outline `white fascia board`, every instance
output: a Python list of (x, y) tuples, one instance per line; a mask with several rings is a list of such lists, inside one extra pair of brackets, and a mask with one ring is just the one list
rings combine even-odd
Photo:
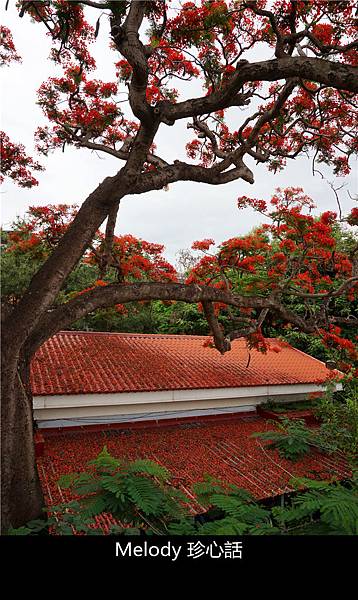
[[(176, 402), (235, 398), (235, 399), (256, 397), (259, 404), (269, 397), (287, 395), (304, 394), (324, 391), (324, 385), (310, 384), (290, 384), (286, 385), (256, 386), (247, 387), (180, 390), (141, 392), (135, 392), (87, 394), (33, 396), (33, 409), (70, 408), (92, 406), (107, 406), (126, 405)], [(336, 390), (342, 389), (342, 384), (336, 384)]]
[(221, 411), (222, 409), (235, 410), (239, 408), (242, 410), (256, 409), (257, 399), (252, 399), (216, 399), (196, 401), (191, 401), (176, 403), (171, 402), (167, 403), (163, 402), (156, 403), (119, 405), (113, 406), (97, 406), (71, 407), (36, 409), (34, 411), (34, 416), (37, 422), (62, 419), (79, 419), (91, 417), (104, 419), (117, 417), (117, 421), (128, 420), (132, 420), (136, 414), (146, 414), (148, 418), (154, 415), (178, 415), (187, 412), (211, 410), (216, 413)]

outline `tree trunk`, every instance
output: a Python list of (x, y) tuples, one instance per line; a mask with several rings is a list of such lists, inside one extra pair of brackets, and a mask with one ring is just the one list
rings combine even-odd
[(44, 505), (44, 499), (35, 461), (34, 432), (32, 397), (29, 380), (29, 359), (25, 359), (11, 349), (11, 342), (2, 348), (2, 446), (1, 525), (1, 533), (5, 535), (10, 527), (18, 527), (33, 519), (44, 517), (43, 509)]

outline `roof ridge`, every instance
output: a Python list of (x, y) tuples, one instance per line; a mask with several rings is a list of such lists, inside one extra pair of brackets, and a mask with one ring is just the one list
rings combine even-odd
[(57, 335), (70, 335), (68, 334), (77, 335), (109, 335), (127, 337), (138, 337), (171, 338), (203, 338), (212, 337), (209, 335), (201, 335), (179, 334), (165, 334), (147, 333), (149, 334), (134, 332), (119, 332), (97, 331), (70, 330), (69, 330), (62, 330), (53, 335), (53, 337)]
[[(196, 339), (207, 339), (213, 336), (209, 334), (205, 335), (181, 334), (155, 333), (122, 332), (106, 331), (94, 331), (72, 330), (62, 330), (55, 333), (52, 337), (59, 335), (92, 335), (90, 336), (99, 335), (117, 336), (126, 337), (160, 338), (177, 338), (181, 339), (185, 338)], [(279, 344), (282, 341), (277, 338), (267, 337), (266, 340), (269, 341), (274, 341)], [(240, 337), (235, 339), (230, 342), (243, 341), (246, 339), (244, 337)], [(289, 343), (285, 342), (285, 345), (292, 347)]]

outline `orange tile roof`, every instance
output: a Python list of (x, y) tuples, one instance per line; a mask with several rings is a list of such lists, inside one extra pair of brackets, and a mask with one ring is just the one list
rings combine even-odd
[(58, 333), (43, 344), (34, 357), (31, 369), (31, 382), (34, 395), (130, 392), (217, 388), (313, 383), (323, 383), (331, 374), (324, 363), (276, 339), (269, 340), (271, 348), (276, 349), (265, 354), (252, 350), (248, 365), (249, 354), (244, 339), (234, 340), (231, 351), (222, 356), (215, 349), (203, 346), (208, 337), (202, 336), (84, 332), (72, 331)]

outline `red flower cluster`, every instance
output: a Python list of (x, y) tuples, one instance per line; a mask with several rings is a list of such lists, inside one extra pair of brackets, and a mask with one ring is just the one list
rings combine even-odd
[(35, 21), (45, 23), (48, 33), (51, 37), (56, 47), (51, 50), (50, 57), (52, 60), (65, 66), (75, 59), (81, 66), (87, 69), (94, 69), (96, 65), (95, 61), (89, 52), (88, 45), (94, 41), (95, 37), (95, 31), (93, 27), (88, 24), (84, 17), (83, 8), (80, 4), (66, 0), (56, 0), (56, 2), (32, 2), (27, 4), (26, 11)]
[(38, 180), (32, 175), (32, 170), (38, 171), (42, 171), (43, 167), (37, 162), (30, 157), (26, 155), (24, 146), (21, 144), (14, 144), (10, 139), (3, 131), (0, 131), (0, 149), (1, 169), (0, 182), (4, 181), (4, 176), (10, 177), (12, 179), (21, 187), (29, 188), (38, 184)]
[(348, 216), (346, 220), (351, 226), (358, 225), (358, 208), (353, 208)]
[[(166, 261), (162, 255), (164, 249), (163, 245), (148, 242), (137, 238), (129, 234), (121, 236), (114, 236), (111, 254), (111, 266), (117, 270), (119, 280), (123, 282), (128, 282), (148, 280), (155, 281), (177, 281), (176, 269)], [(90, 252), (86, 260), (87, 263), (97, 265), (102, 252), (102, 245), (104, 241), (104, 236), (100, 233), (97, 234), (98, 240), (97, 247), (95, 252)]]
[(340, 349), (345, 351), (348, 356), (353, 360), (358, 360), (358, 353), (356, 345), (350, 340), (343, 338), (339, 335), (341, 332), (341, 328), (331, 325), (330, 324), (328, 332), (323, 330), (320, 331), (323, 339), (324, 344), (328, 347), (332, 347)]
[(61, 204), (59, 205), (35, 206), (29, 208), (25, 221), (9, 233), (8, 237), (10, 244), (5, 251), (24, 253), (30, 252), (35, 256), (40, 259), (46, 258), (62, 237), (71, 222), (77, 213), (77, 205), (70, 205)]
[(204, 251), (209, 250), (210, 246), (215, 244), (214, 240), (210, 239), (205, 239), (201, 241), (197, 241), (193, 242), (192, 246), (191, 246), (193, 250), (199, 250)]
[[(234, 293), (258, 296), (265, 296), (273, 291), (285, 301), (287, 295), (291, 298), (296, 295), (313, 295), (319, 301), (342, 286), (342, 295), (353, 301), (357, 296), (358, 284), (346, 282), (352, 275), (352, 258), (337, 249), (337, 240), (335, 234), (335, 225), (336, 213), (328, 211), (316, 218), (310, 214), (314, 206), (312, 199), (305, 195), (301, 188), (278, 188), (268, 204), (263, 200), (252, 199), (246, 196), (239, 198), (239, 208), (250, 206), (270, 219), (272, 223), (263, 225), (248, 235), (227, 240), (220, 247), (219, 252), (214, 255), (204, 255), (191, 270), (186, 282), (217, 287), (221, 285)], [(354, 351), (352, 344), (349, 340), (333, 338), (329, 332), (325, 340), (333, 346), (340, 346), (352, 358)], [(195, 242), (192, 247), (205, 253), (214, 242), (209, 239), (201, 242)], [(255, 333), (253, 339), (257, 347), (265, 348)], [(225, 305), (215, 304), (216, 312), (226, 309)], [(350, 221), (354, 222), (354, 210)]]
[[(121, 141), (127, 137), (129, 132), (133, 134), (133, 125), (128, 121), (124, 119), (115, 101), (109, 99), (117, 93), (117, 85), (112, 82), (105, 83), (97, 80), (88, 80), (82, 69), (74, 65), (70, 65), (65, 71), (63, 78), (51, 78), (46, 82), (42, 84), (38, 92), (38, 101), (48, 119), (56, 123), (51, 127), (39, 127), (36, 133), (37, 150), (45, 155), (52, 149), (60, 147), (65, 143), (81, 146), (81, 138), (84, 136), (114, 145), (117, 141)], [(76, 138), (78, 130), (81, 130), (81, 136)], [(63, 103), (68, 101), (68, 106)]]
[(6, 26), (0, 25), (0, 66), (8, 65), (12, 62), (21, 62), (21, 57), (17, 54), (15, 46), (13, 40), (11, 32)]

